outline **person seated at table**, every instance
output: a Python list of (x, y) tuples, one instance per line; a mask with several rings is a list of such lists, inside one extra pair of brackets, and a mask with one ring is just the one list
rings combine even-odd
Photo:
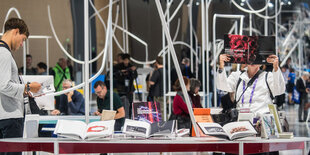
[[(179, 79), (178, 78), (174, 85), (174, 90), (178, 91), (177, 92), (176, 96), (174, 97), (173, 104), (173, 114), (174, 115), (170, 116), (169, 120), (174, 119), (176, 119), (178, 122), (178, 129), (185, 128), (190, 128), (191, 122), (188, 109), (186, 104), (184, 95), (182, 91), (181, 85), (179, 81)], [(183, 78), (187, 91), (187, 93), (190, 89), (190, 81), (187, 77), (183, 76)], [(194, 106), (191, 102), (193, 108), (195, 108), (195, 104)], [(192, 103), (191, 99), (190, 100)]]
[[(110, 100), (111, 102), (110, 96), (110, 92), (103, 81), (97, 81), (94, 85), (95, 92), (97, 96), (97, 104), (98, 110), (94, 112), (94, 115), (101, 115), (102, 110), (111, 110), (110, 105)], [(116, 111), (116, 114), (114, 118), (116, 120), (115, 123), (114, 130), (116, 131), (120, 131), (125, 121), (125, 110), (120, 98), (119, 95), (113, 92), (113, 108), (112, 110)]]
[[(60, 102), (59, 109), (56, 109), (51, 112), (52, 115), (84, 115), (85, 113), (85, 105), (83, 95), (79, 92), (75, 90), (73, 90), (60, 96)], [(71, 88), (73, 84), (71, 80), (67, 79), (65, 79), (62, 84), (63, 90), (65, 90)]]
[(202, 108), (201, 102), (201, 98), (199, 94), (199, 92), (201, 84), (199, 80), (195, 78), (191, 78), (190, 81), (190, 87), (189, 96), (191, 99), (192, 103), (195, 107), (196, 108)]

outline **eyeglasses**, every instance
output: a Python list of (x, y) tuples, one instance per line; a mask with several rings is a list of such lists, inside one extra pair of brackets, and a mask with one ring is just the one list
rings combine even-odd
[(102, 93), (103, 89), (99, 91), (96, 91), (95, 94), (98, 95)]
[(71, 88), (71, 86), (63, 86), (63, 89), (67, 89)]

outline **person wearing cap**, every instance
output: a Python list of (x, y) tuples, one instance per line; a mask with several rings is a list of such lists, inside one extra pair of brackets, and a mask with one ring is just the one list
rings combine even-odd
[(307, 81), (309, 78), (309, 73), (305, 71), (306, 72), (303, 72), (301, 77), (296, 81), (296, 88), (299, 93), (299, 100), (300, 102), (298, 112), (298, 116), (299, 122), (303, 122), (306, 121), (308, 115), (308, 111), (304, 108), (306, 104), (308, 101), (308, 94), (310, 90), (306, 86)]

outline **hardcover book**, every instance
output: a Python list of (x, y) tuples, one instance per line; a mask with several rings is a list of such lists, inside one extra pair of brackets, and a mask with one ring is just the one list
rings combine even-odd
[(55, 134), (61, 137), (65, 137), (74, 139), (79, 140), (91, 140), (103, 138), (108, 137), (112, 135), (114, 131), (114, 128), (115, 120), (103, 121), (98, 121), (90, 123), (88, 125), (84, 122), (83, 121), (63, 120), (58, 120), (58, 121), (55, 128), (54, 133)]
[(224, 36), (224, 48), (222, 52), (222, 54), (226, 54), (230, 57), (230, 61), (227, 63), (253, 64), (265, 64), (267, 63), (266, 58), (270, 55), (275, 54), (275, 37), (273, 36), (249, 36), (243, 35), (227, 34), (225, 35)]
[(225, 138), (230, 140), (234, 140), (240, 138), (256, 135), (257, 133), (256, 131), (250, 122), (246, 121), (242, 122), (234, 122), (228, 123), (223, 126), (217, 123), (198, 123), (199, 127), (201, 128), (204, 133), (204, 134), (212, 136)]

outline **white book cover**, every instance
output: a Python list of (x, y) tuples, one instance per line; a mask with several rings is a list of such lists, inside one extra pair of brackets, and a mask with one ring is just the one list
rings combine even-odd
[(98, 139), (111, 136), (114, 132), (114, 128), (115, 120), (103, 121), (98, 121), (90, 123), (88, 125), (84, 122), (83, 121), (65, 120), (58, 120), (58, 121), (55, 128), (54, 134), (57, 134), (58, 136), (72, 138), (78, 140), (89, 140)]
[(150, 135), (151, 126), (150, 124), (146, 122), (133, 120), (129, 119), (126, 119), (124, 125), (123, 129), (123, 133), (125, 133), (127, 135), (142, 137), (148, 138)]
[(223, 126), (217, 123), (198, 123), (198, 125), (206, 135), (208, 135), (220, 137), (225, 137), (231, 140), (251, 136), (257, 134), (256, 130), (254, 128), (251, 123), (247, 121), (242, 121), (244, 122), (234, 122), (228, 123)]

